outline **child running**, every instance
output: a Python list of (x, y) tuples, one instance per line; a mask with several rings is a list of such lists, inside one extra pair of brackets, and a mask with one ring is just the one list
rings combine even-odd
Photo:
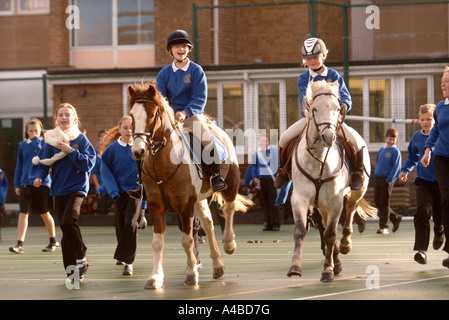
[[(78, 223), (82, 203), (88, 192), (90, 173), (95, 164), (96, 156), (95, 150), (85, 134), (81, 133), (79, 129), (80, 121), (75, 107), (68, 103), (62, 103), (56, 108), (54, 119), (56, 127), (63, 131), (68, 140), (59, 142), (54, 147), (46, 142), (39, 154), (39, 159), (50, 158), (61, 152), (67, 153), (63, 158), (52, 164), (52, 180), (50, 194), (54, 196), (56, 212), (62, 232), (61, 246), (64, 266), (69, 279), (75, 272), (79, 272), (79, 279), (72, 279), (72, 281), (83, 281), (88, 268), (86, 253), (87, 250)], [(31, 171), (31, 177), (34, 181), (34, 186), (39, 188), (48, 174), (50, 167), (42, 164), (33, 167)]]
[(436, 175), (434, 170), (433, 157), (431, 158), (429, 166), (425, 167), (419, 162), (425, 153), (424, 145), (434, 124), (433, 112), (435, 108), (435, 104), (426, 104), (419, 107), (419, 118), (421, 130), (415, 132), (408, 146), (408, 156), (399, 176), (399, 181), (404, 182), (408, 181), (408, 175), (416, 165), (417, 169), (417, 176), (415, 180), (416, 188), (417, 210), (414, 216), (415, 238), (414, 250), (419, 251), (414, 255), (414, 260), (422, 265), (427, 263), (427, 253), (430, 237), (430, 218), (433, 217), (434, 225), (434, 236), (433, 247), (436, 251), (444, 244), (444, 237), (443, 224), (440, 205), (441, 199)]

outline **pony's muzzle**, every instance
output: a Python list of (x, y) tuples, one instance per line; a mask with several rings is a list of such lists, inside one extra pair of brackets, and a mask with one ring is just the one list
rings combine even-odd
[(323, 144), (326, 147), (332, 147), (332, 146), (335, 141), (336, 137), (335, 133), (331, 130), (327, 128), (328, 129), (323, 130), (321, 136)]
[(132, 148), (132, 153), (135, 160), (142, 160), (144, 158), (145, 150), (144, 148), (140, 147), (138, 143), (134, 143), (133, 147)]

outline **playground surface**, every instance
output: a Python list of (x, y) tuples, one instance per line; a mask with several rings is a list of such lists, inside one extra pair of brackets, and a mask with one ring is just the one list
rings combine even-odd
[[(163, 289), (153, 290), (144, 289), (147, 277), (151, 274), (153, 263), (152, 246), (152, 227), (139, 231), (137, 259), (134, 264), (134, 275), (122, 276), (122, 269), (113, 258), (116, 242), (114, 226), (81, 226), (83, 237), (88, 248), (87, 256), (90, 267), (84, 282), (77, 288), (67, 286), (60, 248), (53, 253), (40, 252), (49, 240), (44, 227), (30, 227), (27, 234), (24, 254), (9, 253), (8, 248), (16, 243), (16, 227), (1, 228), (2, 240), (0, 244), (0, 300), (172, 300), (185, 301), (238, 300), (242, 303), (256, 304), (260, 301), (293, 300), (449, 300), (449, 270), (441, 265), (448, 253), (428, 247), (428, 264), (420, 265), (413, 260), (414, 227), (411, 218), (404, 220), (397, 232), (386, 235), (375, 234), (379, 224), (376, 220), (368, 221), (364, 232), (360, 234), (354, 224), (353, 247), (349, 254), (341, 256), (343, 271), (333, 282), (319, 282), (323, 263), (319, 234), (316, 229), (311, 229), (307, 235), (304, 250), (303, 273), (301, 277), (287, 277), (294, 245), (292, 224), (283, 225), (280, 231), (262, 231), (262, 225), (248, 224), (235, 225), (237, 249), (233, 255), (226, 255), (221, 247), (225, 269), (225, 275), (219, 279), (212, 279), (212, 266), (207, 241), (199, 246), (202, 267), (198, 285), (185, 286), (186, 258), (180, 242), (181, 234), (177, 226), (168, 226), (165, 240), (164, 263), (165, 281)], [(221, 244), (220, 227), (215, 225), (217, 240)], [(57, 237), (62, 236), (58, 228)]]

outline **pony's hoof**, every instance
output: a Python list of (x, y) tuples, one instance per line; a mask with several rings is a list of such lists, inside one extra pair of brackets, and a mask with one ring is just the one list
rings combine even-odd
[(148, 279), (144, 287), (144, 289), (158, 289), (163, 288), (163, 284), (159, 282), (155, 279)]
[(352, 247), (351, 241), (344, 241), (342, 240), (340, 244), (340, 253), (344, 254), (348, 254), (351, 251)]
[(219, 268), (214, 268), (213, 271), (213, 278), (216, 279), (217, 279), (223, 276), (224, 274), (224, 267), (217, 267)]
[(342, 265), (340, 264), (338, 264), (334, 266), (334, 271), (333, 269), (334, 275), (337, 275), (341, 273), (342, 271)]
[(301, 276), (302, 274), (301, 267), (297, 266), (291, 266), (287, 274), (288, 277), (297, 276)]
[(193, 274), (191, 275), (187, 275), (184, 283), (186, 285), (194, 285), (198, 284), (198, 277)]
[(234, 241), (230, 241), (232, 242), (225, 242), (224, 245), (224, 250), (228, 255), (233, 254), (236, 249), (236, 242)]
[(333, 280), (334, 272), (330, 271), (323, 271), (321, 275), (321, 280), (319, 281), (324, 282), (332, 282), (334, 279)]

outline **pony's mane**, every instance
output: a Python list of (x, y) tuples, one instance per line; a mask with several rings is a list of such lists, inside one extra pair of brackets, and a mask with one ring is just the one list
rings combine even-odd
[[(161, 109), (161, 113), (165, 112), (167, 115), (172, 125), (175, 125), (174, 114), (173, 110), (170, 106), (167, 101), (157, 89), (155, 81), (148, 82), (144, 83), (143, 81), (140, 83), (135, 83), (133, 87), (135, 91), (128, 101), (128, 110), (132, 107), (137, 100), (147, 100), (154, 101)], [(152, 95), (150, 87), (154, 87), (155, 95)]]
[[(310, 81), (306, 89), (306, 93), (305, 97), (306, 105), (311, 106), (315, 97), (320, 94), (326, 93), (331, 94), (340, 99), (339, 85), (338, 81), (332, 82), (328, 82), (325, 80), (321, 80), (319, 81)], [(303, 111), (306, 117), (310, 116), (309, 108), (305, 107)]]

